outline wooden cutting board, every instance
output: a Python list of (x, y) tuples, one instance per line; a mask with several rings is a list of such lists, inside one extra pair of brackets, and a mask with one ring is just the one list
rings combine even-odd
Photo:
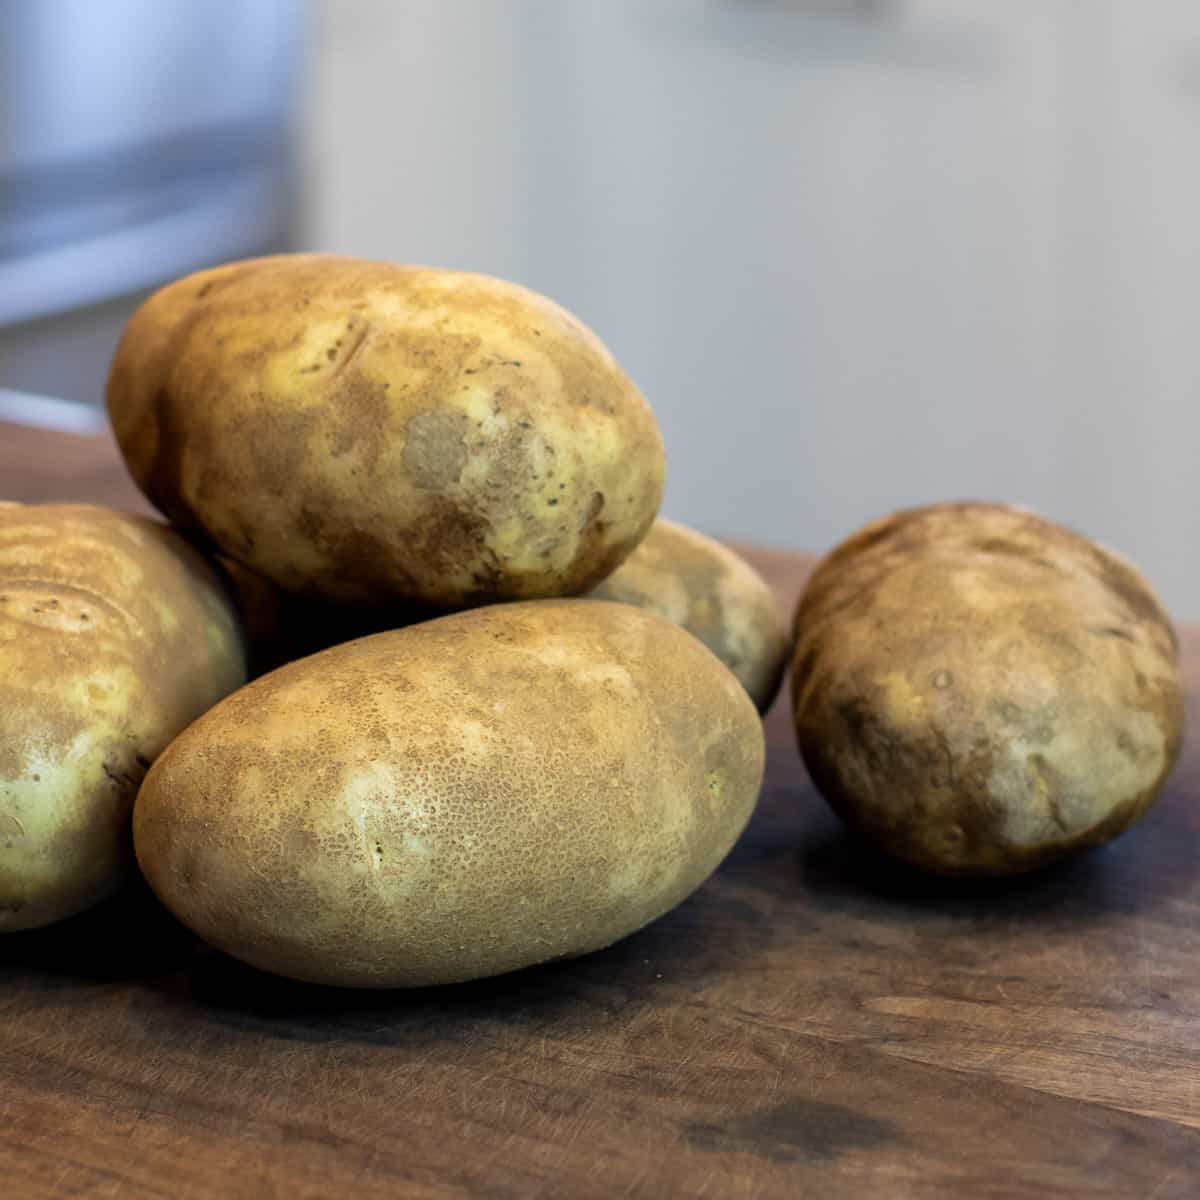
[[(879, 863), (850, 841), (808, 783), (792, 743), (784, 699), (768, 719), (769, 769), (756, 818), (717, 876), (674, 913), (602, 954), (472, 985), (405, 993), (346, 993), (278, 982), (204, 949), (139, 890), (54, 930), (0, 938), (0, 1197), (310, 1198), (487, 1197), (1098, 1197), (1194, 1200), (1200, 1187), (1200, 754), (1188, 749), (1168, 793), (1140, 827), (1098, 852), (1024, 878), (988, 884), (921, 882)], [(109, 442), (0, 426), (0, 498), (75, 498), (138, 506)], [(809, 564), (802, 555), (747, 551), (790, 606)], [(1184, 631), (1185, 663), (1193, 705), (1200, 688), (1200, 633)]]

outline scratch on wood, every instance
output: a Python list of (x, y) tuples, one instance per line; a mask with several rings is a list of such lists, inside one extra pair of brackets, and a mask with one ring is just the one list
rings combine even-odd
[(1173, 1182), (1178, 1176), (1178, 1169), (1172, 1168), (1165, 1174), (1155, 1186), (1151, 1192), (1147, 1193), (1146, 1200), (1155, 1200), (1169, 1183)]
[(621, 1195), (626, 1198), (634, 1195), (638, 1187), (647, 1176), (648, 1170), (644, 1168), (636, 1172)]

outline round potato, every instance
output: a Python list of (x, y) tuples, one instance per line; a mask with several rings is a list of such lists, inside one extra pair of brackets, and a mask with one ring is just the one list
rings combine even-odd
[(309, 254), (243, 261), (191, 275), (157, 292), (132, 316), (114, 358), (107, 389), (111, 423), (132, 474), (152, 502), (179, 524), (286, 590), (326, 601), (376, 609), (404, 602), (445, 610), (489, 602), (582, 593), (613, 571), (649, 530), (661, 498), (665, 473), (661, 435), (650, 408), (600, 341), (576, 319), (546, 298), (516, 285), (474, 274)]
[(798, 743), (814, 782), (844, 820), (887, 853), (917, 867), (948, 875), (1001, 875), (1019, 872), (1114, 837), (1142, 815), (1162, 787), (1181, 749), (1183, 710), (1175, 633), (1146, 581), (1117, 554), (1023, 509), (999, 504), (956, 503), (902, 512), (873, 523), (835, 549), (817, 568), (798, 604), (792, 686)]
[(657, 616), (628, 606), (576, 599), (488, 607), (357, 640), (288, 665), (237, 692), (190, 727), (155, 764), (140, 791), (133, 818), (137, 856), (151, 887), (178, 917), (212, 945), (256, 967), (303, 980), (347, 986), (414, 986), (470, 980), (604, 947), (664, 914), (699, 886), (725, 856), (749, 818), (761, 782), (765, 748), (759, 716), (732, 674), (694, 638)]
[(696, 636), (733, 671), (759, 709), (765, 713), (778, 692), (789, 648), (776, 600), (768, 584), (748, 563), (722, 544), (681, 524), (660, 517), (640, 545), (618, 570), (590, 592), (591, 597), (635, 605), (654, 611)]
[(0, 505), (0, 932), (38, 927), (79, 912), (116, 890), (132, 868), (130, 816), (136, 790), (149, 764), (185, 725), (245, 680), (244, 651), (233, 608), (217, 576), (183, 540), (154, 521), (85, 505)]

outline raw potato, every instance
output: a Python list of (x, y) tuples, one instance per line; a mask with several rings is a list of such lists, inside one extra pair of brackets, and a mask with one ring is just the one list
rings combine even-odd
[(289, 977), (344, 986), (418, 986), (483, 977), (607, 946), (667, 912), (700, 885), (726, 855), (749, 818), (761, 781), (765, 754), (761, 722), (735, 677), (692, 637), (665, 620), (629, 606), (579, 599), (492, 606), (351, 642), (282, 668), (235, 693), (189, 728), (153, 766), (138, 797), (134, 819), (137, 858), (153, 889), (176, 915), (209, 943), (249, 964)]
[(748, 563), (722, 544), (682, 525), (661, 517), (626, 562), (589, 594), (593, 597), (631, 604), (652, 610), (696, 636), (734, 672), (761, 712), (768, 710), (778, 691), (790, 647), (774, 595), (765, 581)]
[(661, 498), (665, 471), (661, 433), (645, 401), (600, 341), (570, 314), (537, 293), (485, 276), (319, 255), (293, 255), (245, 261), (194, 274), (157, 292), (133, 315), (115, 355), (107, 390), (112, 425), (132, 474), (151, 500), (181, 526), (202, 533), (222, 551), (287, 590), (330, 602), (385, 609), (400, 600), (445, 610), (492, 601), (582, 593), (613, 571), (649, 530)]
[(839, 814), (884, 851), (919, 868), (950, 875), (1009, 875), (1113, 838), (1141, 816), (1162, 787), (1181, 749), (1183, 708), (1174, 630), (1146, 581), (1117, 554), (1027, 511), (999, 504), (960, 503), (902, 512), (875, 522), (835, 549), (816, 570), (798, 605), (792, 687), (799, 745), (814, 782)]
[(87, 505), (32, 505), (0, 504), (0, 932), (35, 928), (74, 914), (116, 891), (133, 867), (129, 821), (135, 793), (148, 765), (185, 725), (245, 680), (244, 653), (232, 606), (217, 576), (183, 540), (153, 521)]
[(398, 606), (390, 609), (366, 610), (327, 604), (283, 592), (270, 582), (233, 560), (221, 556), (217, 560), (234, 597), (245, 635), (250, 678), (254, 678), (295, 660), (357, 638), (426, 620), (438, 614)]

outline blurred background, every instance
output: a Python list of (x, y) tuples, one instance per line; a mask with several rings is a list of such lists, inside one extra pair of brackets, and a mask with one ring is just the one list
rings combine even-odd
[(305, 248), (479, 270), (516, 280), (553, 296), (595, 328), (650, 399), (664, 428), (670, 461), (666, 513), (717, 534), (818, 551), (883, 510), (948, 497), (1000, 498), (1027, 504), (1124, 550), (1147, 570), (1179, 616), (1200, 617), (1200, 483), (1193, 462), (1200, 433), (1200, 4), (1190, 0), (290, 0), (4, 0), (0, 5), (0, 387), (72, 400), (68, 408), (9, 398), (18, 415), (81, 427), (96, 419), (107, 361), (124, 319), (148, 288), (203, 264), (276, 249)]

